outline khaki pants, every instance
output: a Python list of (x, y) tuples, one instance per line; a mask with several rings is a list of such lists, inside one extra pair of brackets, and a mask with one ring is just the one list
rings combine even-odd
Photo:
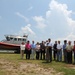
[(24, 57), (24, 50), (20, 50), (21, 58), (22, 60)]

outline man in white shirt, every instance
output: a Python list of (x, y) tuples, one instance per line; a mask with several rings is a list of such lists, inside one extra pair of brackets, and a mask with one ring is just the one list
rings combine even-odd
[(51, 39), (49, 37), (48, 41), (49, 53), (50, 58), (50, 62), (52, 62), (52, 46)]
[(62, 61), (62, 44), (61, 46), (60, 41), (58, 41), (57, 48), (57, 61)]

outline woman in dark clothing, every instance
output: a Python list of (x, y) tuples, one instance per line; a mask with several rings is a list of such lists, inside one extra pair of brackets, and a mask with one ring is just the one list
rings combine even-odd
[(41, 55), (40, 58), (42, 61), (42, 56), (44, 61), (45, 59), (45, 45), (43, 40), (42, 43), (40, 45), (40, 51)]
[(57, 52), (57, 41), (55, 41), (55, 43), (53, 47), (53, 52), (54, 50), (53, 54), (54, 56), (54, 60), (56, 60)]

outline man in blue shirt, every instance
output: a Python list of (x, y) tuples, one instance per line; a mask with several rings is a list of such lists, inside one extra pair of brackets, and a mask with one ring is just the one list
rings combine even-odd
[(35, 41), (32, 41), (31, 48), (31, 59), (35, 59), (35, 50), (36, 46), (34, 42)]

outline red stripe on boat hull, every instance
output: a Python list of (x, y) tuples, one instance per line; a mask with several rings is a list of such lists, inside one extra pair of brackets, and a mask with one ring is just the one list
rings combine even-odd
[(20, 45), (11, 44), (7, 43), (0, 42), (0, 49), (11, 50), (16, 50), (20, 49)]

